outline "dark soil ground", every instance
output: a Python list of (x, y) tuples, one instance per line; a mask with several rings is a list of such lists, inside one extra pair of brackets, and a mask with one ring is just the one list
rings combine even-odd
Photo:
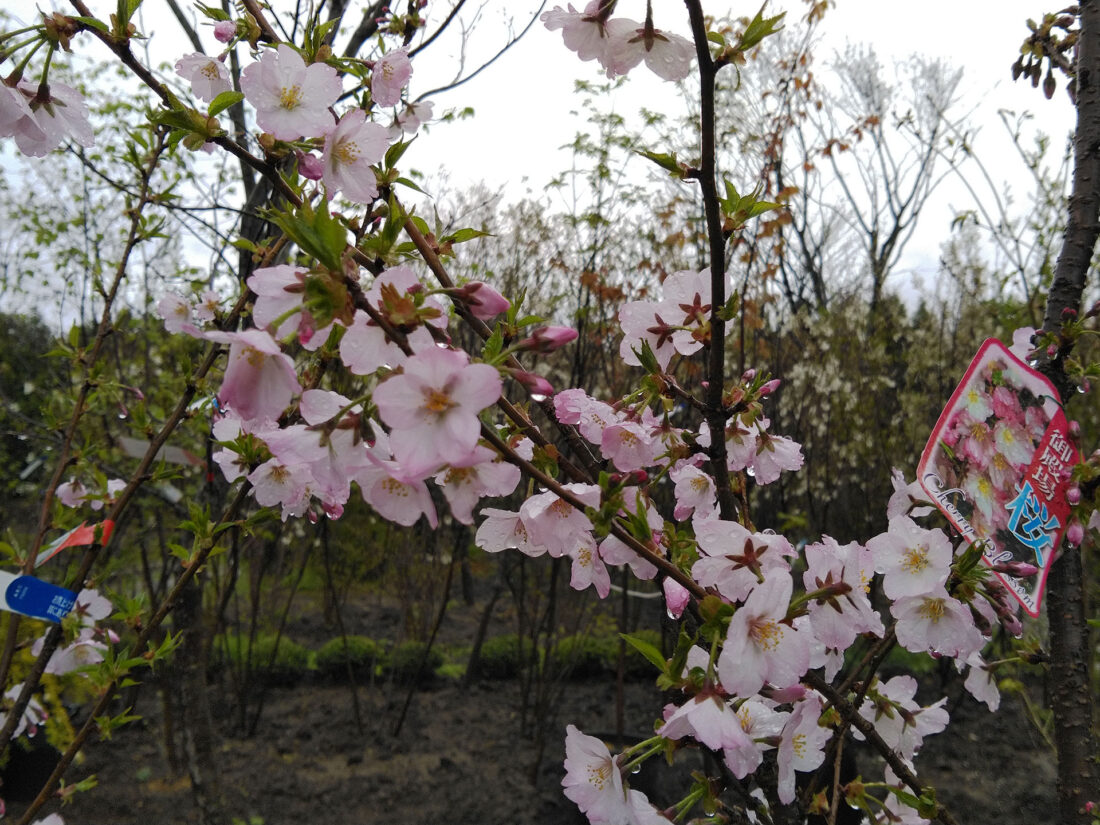
[[(520, 738), (522, 687), (518, 680), (481, 681), (468, 686), (442, 679), (413, 693), (401, 733), (393, 735), (408, 692), (392, 683), (358, 687), (362, 731), (357, 727), (350, 687), (308, 679), (295, 686), (264, 689), (262, 718), (251, 738), (233, 732), (237, 718), (232, 694), (215, 682), (214, 710), (220, 738), (216, 769), (223, 784), (228, 825), (277, 825), (323, 821), (378, 824), (449, 823), (455, 825), (570, 825), (586, 821), (561, 793), (564, 729), (570, 721), (586, 732), (609, 734), (615, 730), (615, 687), (612, 680), (572, 680), (565, 686), (539, 760), (536, 741)], [(946, 732), (928, 739), (916, 767), (962, 825), (1032, 825), (1048, 821), (1054, 806), (1054, 757), (1025, 717), (1020, 699), (1006, 695), (1001, 711), (992, 715), (966, 695), (958, 682), (948, 686), (953, 721)], [(145, 718), (115, 735), (111, 741), (91, 745), (83, 762), (69, 772), (70, 783), (95, 773), (100, 785), (61, 810), (67, 825), (172, 825), (199, 821), (187, 777), (171, 772), (164, 748), (157, 693), (146, 689), (134, 710)], [(663, 703), (651, 679), (629, 681), (625, 693), (625, 732), (644, 737)], [(476, 611), (458, 608), (446, 631), (460, 637), (475, 625)], [(878, 781), (882, 772), (866, 754), (859, 759), (865, 780)], [(309, 621), (293, 629), (299, 639), (310, 634)], [(393, 622), (393, 616), (379, 616), (374, 606), (374, 623)], [(22, 807), (9, 801), (9, 817)]]

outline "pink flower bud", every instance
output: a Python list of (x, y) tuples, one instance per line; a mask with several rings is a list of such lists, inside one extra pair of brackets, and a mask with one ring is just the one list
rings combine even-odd
[(1074, 506), (1079, 504), (1082, 496), (1080, 488), (1076, 486), (1072, 486), (1066, 490), (1066, 499), (1069, 504)]
[(521, 348), (528, 349), (544, 353), (553, 351), (575, 340), (579, 336), (576, 329), (564, 327), (550, 326), (536, 329), (531, 336), (520, 343)]
[(761, 386), (759, 393), (760, 397), (766, 397), (774, 392), (781, 384), (781, 379), (772, 379)]
[(513, 377), (527, 388), (533, 396), (538, 396), (547, 397), (554, 394), (553, 386), (544, 378), (534, 373), (523, 370), (514, 369), (509, 371)]
[(1052, 344), (1047, 347), (1046, 353), (1049, 358), (1054, 358), (1057, 353), (1057, 349), (1056, 345)]
[(219, 42), (228, 43), (232, 41), (237, 33), (237, 27), (235, 21), (220, 21), (214, 25), (214, 36)]
[(1079, 521), (1075, 520), (1070, 523), (1065, 535), (1066, 541), (1073, 546), (1079, 546), (1084, 538), (1084, 527)]
[(674, 619), (678, 619), (682, 614), (687, 605), (690, 598), (689, 591), (673, 579), (666, 577), (663, 581), (662, 585), (665, 597), (668, 614)]
[(465, 301), (470, 311), (476, 318), (487, 321), (508, 310), (511, 306), (509, 301), (495, 289), (481, 282), (474, 282), (465, 285), (456, 291), (456, 295)]
[(1068, 421), (1068, 432), (1071, 437), (1075, 439), (1079, 439), (1081, 431), (1079, 422), (1075, 420)]
[(1024, 578), (1036, 575), (1039, 571), (1038, 567), (1030, 563), (1013, 561), (1014, 562), (1001, 563), (992, 565), (992, 569), (997, 572), (1012, 576), (1016, 578)]
[(780, 704), (797, 702), (803, 700), (808, 692), (806, 688), (800, 684), (796, 684), (783, 689), (777, 689), (767, 686), (760, 692), (768, 698)]
[(321, 179), (323, 175), (323, 165), (321, 159), (310, 153), (306, 153), (297, 151), (299, 173), (306, 179), (316, 181)]
[(1062, 309), (1061, 315), (1063, 320), (1074, 320), (1077, 316), (1077, 311), (1073, 308), (1067, 307)]
[(750, 368), (744, 372), (741, 378), (741, 383), (749, 383), (755, 378), (756, 374), (756, 369)]

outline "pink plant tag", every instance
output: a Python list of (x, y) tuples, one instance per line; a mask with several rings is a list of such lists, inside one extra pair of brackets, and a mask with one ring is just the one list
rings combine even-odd
[(1065, 496), (1071, 469), (1081, 458), (1068, 437), (1068, 425), (1056, 389), (1047, 379), (1021, 361), (997, 339), (985, 340), (939, 419), (922, 454), (917, 473), (921, 486), (968, 543), (985, 543), (983, 559), (990, 567), (1018, 561), (1038, 567), (1038, 575), (1020, 579), (995, 570), (995, 574), (1032, 617), (1037, 616), (1049, 568), (1061, 543), (1071, 511)]

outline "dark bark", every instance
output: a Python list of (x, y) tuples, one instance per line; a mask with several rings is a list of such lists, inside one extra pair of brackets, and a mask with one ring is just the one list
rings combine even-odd
[[(1078, 549), (1066, 547), (1053, 565), (1048, 578), (1046, 599), (1051, 639), (1051, 660), (1049, 672), (1049, 696), (1054, 717), (1055, 739), (1058, 752), (1058, 796), (1061, 825), (1088, 825), (1091, 819), (1084, 807), (1100, 785), (1096, 768), (1092, 726), (1092, 710), (1088, 666), (1088, 637), (1081, 555)], [(1043, 329), (1057, 333), (1062, 327), (1064, 310), (1079, 311), (1090, 263), (1100, 231), (1100, 0), (1087, 0), (1080, 4), (1080, 31), (1076, 75), (1078, 121), (1074, 141), (1074, 171), (1065, 232), (1047, 302)], [(1044, 372), (1055, 384), (1064, 399), (1072, 397), (1073, 388), (1064, 371), (1064, 358), (1071, 344), (1067, 341), (1058, 356), (1041, 365)]]

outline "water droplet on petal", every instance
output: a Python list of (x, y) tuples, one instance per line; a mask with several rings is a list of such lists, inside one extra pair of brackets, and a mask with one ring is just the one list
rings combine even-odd
[(747, 475), (751, 477), (755, 477), (755, 472), (754, 468), (750, 466), (751, 467), (747, 467), (745, 471)]
[(636, 764), (630, 771), (631, 774), (636, 775), (640, 773), (642, 767), (641, 764)]
[(540, 403), (546, 400), (547, 396), (542, 394), (536, 393), (532, 393), (531, 397), (535, 402)]

